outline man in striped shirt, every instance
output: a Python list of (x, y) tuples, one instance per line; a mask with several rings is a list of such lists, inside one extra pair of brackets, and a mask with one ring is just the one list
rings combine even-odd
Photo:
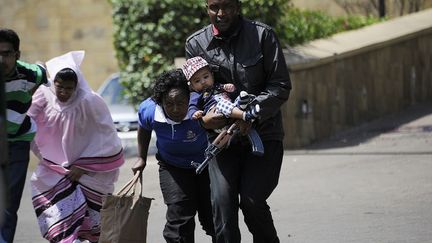
[(20, 55), (19, 45), (20, 41), (18, 35), (11, 29), (0, 28), (0, 67), (2, 71), (6, 95), (5, 99), (6, 103), (6, 107), (8, 146), (8, 163), (5, 168), (6, 174), (7, 197), (6, 206), (4, 213), (3, 222), (0, 222), (1, 227), (0, 236), (0, 243), (6, 242), (9, 243), (13, 242), (17, 221), (17, 213), (20, 203), (25, 182), (29, 158), (30, 144), (36, 132), (36, 127), (30, 118), (26, 114), (32, 102), (32, 95), (39, 85), (48, 83), (45, 69), (41, 66), (34, 64), (30, 64), (19, 61)]

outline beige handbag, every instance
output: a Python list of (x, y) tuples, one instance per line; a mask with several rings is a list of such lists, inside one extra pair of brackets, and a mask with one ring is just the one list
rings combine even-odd
[[(143, 197), (142, 194), (142, 172), (137, 172), (131, 180), (115, 195), (107, 195), (103, 197), (101, 212), (101, 231), (99, 243), (136, 243), (134, 242), (146, 243), (147, 229), (147, 223), (151, 201), (154, 199)], [(139, 195), (135, 195), (135, 190), (138, 183), (140, 184), (140, 191)]]

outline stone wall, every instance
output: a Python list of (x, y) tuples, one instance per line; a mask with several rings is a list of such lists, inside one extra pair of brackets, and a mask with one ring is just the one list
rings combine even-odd
[(300, 147), (323, 139), (354, 126), (400, 111), (415, 103), (432, 101), (432, 9), (418, 13), (410, 15), (358, 30), (340, 34), (324, 40), (318, 40), (286, 51), (286, 55), (291, 73), (293, 88), (289, 101), (283, 108), (286, 137), (284, 143), (286, 148)]
[(41, 1), (27, 0), (0, 0), (0, 26), (13, 29), (19, 34), (21, 41), (21, 59), (25, 61), (32, 62), (39, 60), (45, 61), (55, 56), (74, 50), (86, 50), (86, 56), (82, 68), (84, 73), (92, 88), (96, 89), (110, 74), (118, 70), (113, 44), (112, 29), (111, 6), (107, 0), (80, 0), (70, 1), (48, 0)]

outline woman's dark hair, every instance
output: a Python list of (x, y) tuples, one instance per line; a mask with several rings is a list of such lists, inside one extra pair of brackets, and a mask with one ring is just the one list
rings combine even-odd
[(20, 40), (16, 32), (11, 29), (4, 28), (0, 28), (0, 42), (4, 42), (12, 44), (13, 47), (15, 51), (19, 51), (20, 41)]
[(185, 95), (189, 96), (189, 88), (187, 84), (187, 81), (181, 69), (176, 69), (167, 71), (158, 76), (154, 82), (155, 82), (153, 89), (153, 93), (152, 98), (157, 104), (161, 105), (163, 97), (172, 89), (175, 88), (181, 90)]
[(66, 81), (64, 80), (73, 81), (75, 82), (75, 86), (77, 85), (78, 79), (76, 74), (75, 71), (70, 68), (63, 68), (65, 69), (61, 69), (56, 75), (54, 79), (55, 80), (59, 80)]

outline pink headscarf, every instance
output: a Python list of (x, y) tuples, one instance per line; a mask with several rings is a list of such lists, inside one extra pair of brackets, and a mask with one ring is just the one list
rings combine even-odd
[(71, 98), (66, 102), (62, 102), (58, 100), (53, 89), (54, 85), (50, 88), (46, 87), (40, 87), (34, 95), (32, 105), (27, 114), (35, 120), (38, 128), (35, 139), (35, 146), (34, 151), (39, 150), (40, 155), (45, 162), (60, 166), (59, 168), (68, 167), (73, 164), (85, 169), (95, 171), (109, 171), (118, 168), (124, 161), (121, 142), (118, 136), (109, 111), (107, 106), (102, 98), (91, 89), (81, 73), (80, 66), (84, 58), (85, 51), (73, 51), (60, 56), (56, 57), (46, 62), (47, 69), (51, 83), (58, 72), (65, 68), (70, 68), (75, 71), (78, 77), (78, 81), (77, 88)]
[[(56, 57), (46, 62), (46, 65), (49, 77), (50, 87), (54, 95), (54, 103), (57, 103), (57, 108), (62, 110), (74, 105), (74, 103), (79, 102), (79, 98), (85, 95), (93, 93), (87, 82), (84, 78), (81, 72), (80, 67), (85, 55), (85, 52), (81, 50), (82, 51), (75, 51), (69, 52), (61, 56)], [(53, 84), (56, 75), (60, 71), (65, 68), (70, 68), (76, 73), (78, 80), (76, 92), (72, 96), (67, 102), (62, 102), (58, 101), (54, 91), (55, 87)]]

